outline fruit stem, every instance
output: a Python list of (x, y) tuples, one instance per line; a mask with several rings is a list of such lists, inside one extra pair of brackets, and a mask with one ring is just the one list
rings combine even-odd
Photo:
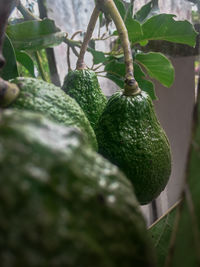
[(13, 83), (10, 83), (6, 81), (1, 78), (0, 79), (0, 107), (3, 108), (8, 106), (16, 99), (19, 94), (20, 91), (17, 85)]
[(138, 86), (138, 84), (135, 79), (133, 73), (134, 72), (133, 65), (133, 61), (131, 48), (126, 27), (122, 18), (121, 17), (119, 12), (113, 0), (97, 0), (98, 7), (106, 14), (109, 14), (114, 22), (115, 25), (117, 29), (124, 53), (125, 64), (126, 68), (125, 82), (125, 86), (124, 95), (125, 95), (129, 96), (137, 94), (141, 91)]
[(83, 42), (81, 46), (80, 53), (77, 61), (76, 68), (76, 69), (80, 70), (82, 69), (86, 69), (86, 66), (84, 62), (84, 56), (88, 46), (88, 44), (92, 36), (92, 34), (94, 30), (96, 23), (100, 13), (99, 9), (95, 6), (95, 7), (91, 16), (87, 29)]

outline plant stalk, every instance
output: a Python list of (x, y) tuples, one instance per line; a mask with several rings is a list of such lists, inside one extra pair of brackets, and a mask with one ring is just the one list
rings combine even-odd
[(94, 31), (95, 26), (100, 13), (99, 9), (95, 6), (95, 7), (91, 16), (87, 29), (83, 42), (81, 46), (80, 53), (77, 61), (76, 68), (77, 69), (79, 70), (87, 68), (84, 62), (84, 56), (88, 46), (88, 44), (92, 36), (93, 31)]
[(40, 56), (39, 51), (35, 51), (34, 54), (36, 61), (38, 66), (39, 72), (41, 76), (44, 81), (48, 82), (48, 78), (43, 67), (42, 61)]
[(113, 0), (97, 0), (98, 6), (104, 13), (109, 14), (114, 22), (118, 32), (120, 38), (124, 53), (125, 63), (126, 69), (125, 82), (125, 86), (124, 95), (128, 96), (137, 94), (142, 90), (140, 90), (136, 81), (133, 74), (134, 70), (133, 68), (133, 64), (132, 53), (127, 30), (123, 20), (121, 17), (119, 12)]

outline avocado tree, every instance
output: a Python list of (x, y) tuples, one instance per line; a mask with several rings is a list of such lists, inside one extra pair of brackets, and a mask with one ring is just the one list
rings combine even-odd
[[(174, 68), (169, 59), (163, 53), (150, 51), (148, 46), (150, 41), (158, 41), (162, 40), (173, 43), (185, 44), (191, 47), (195, 46), (197, 34), (194, 29), (192, 24), (187, 21), (177, 21), (173, 14), (162, 14), (154, 12), (158, 5), (158, 1), (152, 0), (142, 7), (137, 13), (133, 14), (134, 1), (127, 2), (120, 0), (98, 0), (95, 8), (83, 40), (74, 40), (76, 33), (70, 38), (56, 26), (54, 21), (47, 18), (41, 19), (35, 16), (18, 1), (7, 1), (8, 5), (0, 10), (7, 14), (1, 24), (2, 30), (0, 34), (0, 52), (1, 68), (4, 63), (1, 51), (1, 47), (7, 63), (1, 72), (2, 82), (1, 87), (10, 85), (5, 81), (22, 76), (41, 78), (45, 81), (50, 81), (48, 62), (44, 49), (64, 43), (68, 46), (68, 64), (70, 70), (70, 62), (69, 57), (70, 49), (77, 57), (77, 70), (85, 69), (84, 55), (87, 50), (93, 56), (93, 65), (90, 70), (97, 75), (102, 75), (116, 83), (121, 89), (125, 87), (124, 96), (129, 97), (143, 92), (152, 99), (157, 99), (151, 78), (155, 79), (165, 86), (170, 87), (174, 80)], [(200, 114), (198, 104), (194, 114), (194, 131), (191, 140), (191, 145), (186, 172), (187, 177), (181, 201), (162, 218), (148, 229), (152, 235), (158, 258), (158, 266), (198, 266), (200, 262), (199, 258), (200, 244), (199, 234), (200, 224), (198, 213), (199, 208), (198, 193), (200, 189), (198, 185), (199, 164), (198, 166), (200, 140), (198, 122)], [(100, 34), (98, 39), (102, 41), (110, 37), (114, 37), (113, 45), (109, 52), (97, 51), (95, 45), (98, 40), (92, 37), (93, 30), (98, 19), (100, 28), (105, 24), (108, 30), (106, 34)], [(23, 15), (23, 19), (10, 20), (6, 28), (3, 48), (2, 46), (3, 34), (8, 16), (12, 9), (14, 4)], [(182, 254), (185, 250), (188, 254), (187, 261), (183, 260)], [(113, 19), (117, 30), (108, 27)], [(192, 225), (193, 231), (189, 231), (188, 225)], [(167, 161), (167, 168), (170, 168)], [(166, 155), (170, 157), (168, 151)]]

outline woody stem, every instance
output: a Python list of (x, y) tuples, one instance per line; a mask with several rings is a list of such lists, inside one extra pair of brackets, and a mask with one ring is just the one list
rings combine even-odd
[(119, 12), (113, 0), (97, 0), (98, 5), (100, 9), (104, 12), (109, 14), (114, 22), (117, 29), (118, 33), (124, 53), (124, 57), (126, 69), (125, 82), (125, 89), (124, 94), (127, 95), (133, 95), (139, 93), (140, 89), (139, 90), (138, 85), (134, 78), (133, 71), (134, 73), (133, 64), (132, 53), (127, 30), (123, 20), (121, 17)]
[(76, 69), (85, 69), (86, 67), (85, 63), (84, 62), (84, 56), (88, 46), (88, 44), (92, 36), (97, 20), (100, 13), (99, 9), (95, 6), (95, 7), (91, 16), (87, 29), (83, 42), (81, 46), (80, 53), (77, 62)]

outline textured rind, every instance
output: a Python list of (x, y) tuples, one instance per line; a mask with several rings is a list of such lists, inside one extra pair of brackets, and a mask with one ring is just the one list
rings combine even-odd
[(119, 167), (126, 175), (134, 185), (136, 196), (141, 204), (146, 204), (148, 203), (158, 196), (165, 187), (168, 181), (171, 171), (171, 153), (169, 143), (164, 131), (161, 126), (156, 116), (152, 102), (149, 96), (144, 91), (135, 96), (125, 96), (122, 91), (116, 93), (110, 98), (106, 107), (99, 121), (98, 128), (96, 132), (99, 146), (99, 152), (108, 159)]
[[(45, 266), (52, 267), (62, 266), (75, 267), (79, 266), (86, 267), (126, 267), (139, 266), (150, 267), (154, 266), (154, 252), (151, 247), (143, 218), (140, 211), (138, 203), (133, 193), (133, 189), (130, 183), (116, 167), (86, 146), (82, 139), (82, 135), (74, 129), (57, 124), (36, 113), (8, 110), (1, 115), (0, 124), (0, 167), (1, 171), (0, 180), (0, 251), (1, 267), (36, 266), (41, 267)], [(44, 138), (48, 136), (49, 142)]]
[(69, 95), (75, 99), (79, 104), (85, 113), (93, 128), (95, 130), (100, 116), (102, 113), (106, 105), (107, 101), (106, 97), (105, 97), (100, 88), (97, 77), (94, 71), (90, 70), (73, 70), (75, 71), (71, 71), (66, 75), (62, 89)]
[(65, 94), (61, 89), (52, 84), (43, 81), (38, 79), (30, 78), (18, 77), (18, 78), (11, 80), (11, 82), (17, 84), (20, 89), (20, 93), (18, 97), (10, 106), (11, 107), (20, 109), (33, 111), (40, 112), (54, 120), (67, 126), (73, 126), (79, 128), (84, 134), (88, 141), (95, 150), (97, 149), (97, 143), (95, 135), (93, 130), (89, 122), (84, 113), (74, 99)]

